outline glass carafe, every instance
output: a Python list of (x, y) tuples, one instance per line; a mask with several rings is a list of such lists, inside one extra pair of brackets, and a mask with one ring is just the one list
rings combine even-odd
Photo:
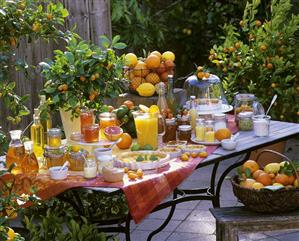
[[(165, 134), (165, 122), (162, 116), (158, 113), (149, 113), (137, 112), (133, 112), (137, 135), (137, 143), (142, 147), (149, 145), (154, 149), (158, 149), (158, 134), (162, 136)], [(161, 130), (159, 130), (159, 124), (161, 124)]]
[(22, 132), (21, 130), (13, 130), (9, 132), (11, 137), (11, 139), (8, 150), (6, 158), (6, 165), (8, 169), (14, 162), (17, 165), (12, 169), (12, 173), (14, 174), (18, 174), (23, 172), (22, 171), (21, 163), (25, 155), (25, 151), (24, 146), (21, 140), (21, 136)]
[(24, 173), (29, 174), (38, 173), (39, 167), (37, 159), (33, 151), (33, 142), (31, 141), (26, 141), (25, 143), (24, 141), (25, 151), (25, 155), (21, 163), (21, 166)]

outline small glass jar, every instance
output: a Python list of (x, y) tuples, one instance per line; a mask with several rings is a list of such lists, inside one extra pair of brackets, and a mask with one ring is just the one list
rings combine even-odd
[(256, 115), (254, 116), (253, 117), (253, 127), (255, 136), (260, 137), (265, 137), (269, 136), (270, 130), (270, 121), (271, 117), (267, 115)]
[(72, 171), (83, 171), (84, 169), (84, 163), (87, 157), (88, 153), (86, 150), (82, 150), (81, 148), (81, 150), (76, 152), (74, 151), (70, 151), (69, 155), (70, 169)]
[(57, 128), (52, 128), (48, 130), (48, 143), (49, 147), (60, 147), (61, 145), (61, 135), (62, 137), (61, 129)]
[(222, 113), (218, 113), (220, 114), (214, 114), (214, 130), (216, 131), (220, 129), (227, 128), (227, 124), (226, 115)]
[(97, 142), (99, 141), (99, 126), (98, 124), (94, 124), (92, 125), (86, 126), (83, 128), (84, 136), (84, 141), (88, 143)]
[(101, 139), (107, 139), (104, 133), (105, 128), (108, 127), (113, 126), (117, 126), (117, 118), (115, 113), (105, 112), (102, 113), (98, 115), (99, 118), (100, 134)]
[(190, 120), (189, 115), (177, 115), (177, 125), (178, 127), (182, 125), (190, 125)]
[(252, 121), (253, 112), (242, 112), (238, 114), (238, 126), (240, 131), (249, 131), (253, 129), (253, 119)]
[(215, 136), (214, 125), (214, 121), (212, 120), (209, 120), (205, 121), (205, 134), (204, 141), (207, 142), (215, 142)]
[(47, 168), (49, 169), (50, 167), (57, 166), (61, 166), (64, 164), (65, 160), (65, 153), (66, 149), (65, 146), (56, 147), (52, 147), (47, 145), (44, 150), (44, 155), (46, 163)]
[(80, 122), (81, 130), (81, 134), (84, 134), (84, 127), (88, 126), (93, 124), (93, 110), (85, 109), (81, 109), (80, 114)]
[(191, 139), (191, 135), (192, 129), (191, 125), (180, 125), (178, 128), (178, 139), (181, 141), (190, 141)]
[(170, 118), (172, 119), (166, 119), (166, 130), (164, 135), (163, 138), (162, 137), (164, 143), (166, 143), (170, 141), (175, 141), (176, 139), (176, 122), (175, 118)]
[(203, 118), (199, 118), (195, 121), (197, 121), (195, 130), (196, 140), (199, 141), (204, 141), (205, 131), (205, 122)]
[(92, 157), (88, 157), (85, 162), (84, 165), (84, 178), (89, 179), (95, 178), (97, 175), (97, 162), (96, 160), (91, 158)]

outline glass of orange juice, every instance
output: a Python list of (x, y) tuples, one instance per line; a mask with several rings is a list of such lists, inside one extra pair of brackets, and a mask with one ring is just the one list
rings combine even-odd
[(100, 134), (100, 138), (102, 139), (106, 139), (104, 132), (104, 130), (106, 127), (115, 126), (117, 125), (117, 121), (116, 114), (108, 112), (104, 112), (100, 114), (99, 115)]
[[(163, 117), (158, 113), (149, 113), (137, 112), (133, 112), (134, 120), (136, 128), (137, 136), (137, 143), (142, 147), (146, 145), (149, 145), (153, 147), (153, 149), (157, 149), (158, 147), (158, 133), (159, 119), (163, 119)], [(159, 135), (163, 135), (165, 132), (165, 125), (163, 124), (163, 130), (164, 128), (163, 134), (159, 129)], [(164, 121), (160, 122), (164, 123)]]

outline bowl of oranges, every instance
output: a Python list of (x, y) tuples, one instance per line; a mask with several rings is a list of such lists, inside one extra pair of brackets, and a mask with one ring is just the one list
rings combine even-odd
[[(259, 153), (256, 160), (247, 160), (238, 170), (238, 175), (231, 179), (234, 194), (246, 207), (254, 211), (269, 213), (279, 213), (294, 210), (299, 208), (299, 193), (298, 180), (299, 164), (294, 162), (284, 155), (271, 150), (264, 150)], [(269, 163), (265, 166), (261, 166), (258, 161), (261, 155), (266, 152), (271, 152), (284, 158), (285, 161), (278, 163)]]

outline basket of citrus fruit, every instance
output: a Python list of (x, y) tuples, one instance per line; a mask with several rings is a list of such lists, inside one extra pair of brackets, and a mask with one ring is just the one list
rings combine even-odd
[[(271, 150), (262, 150), (257, 157), (257, 161), (251, 160), (246, 161), (238, 170), (238, 175), (231, 180), (235, 196), (248, 208), (254, 211), (269, 213), (276, 213), (294, 210), (299, 208), (299, 196), (298, 179), (299, 164), (291, 161), (289, 158), (282, 154)], [(270, 152), (283, 157), (285, 161), (278, 163), (269, 163), (263, 167), (259, 165), (259, 157), (266, 152)]]
[(159, 51), (153, 51), (145, 58), (138, 57), (133, 53), (129, 53), (125, 55), (125, 76), (129, 79), (130, 85), (130, 92), (138, 94), (145, 97), (153, 96), (156, 91), (156, 85), (161, 82), (167, 83), (168, 79), (168, 75), (174, 75), (174, 71), (175, 63), (174, 65), (175, 57), (174, 53), (170, 51), (166, 51), (161, 54)]

